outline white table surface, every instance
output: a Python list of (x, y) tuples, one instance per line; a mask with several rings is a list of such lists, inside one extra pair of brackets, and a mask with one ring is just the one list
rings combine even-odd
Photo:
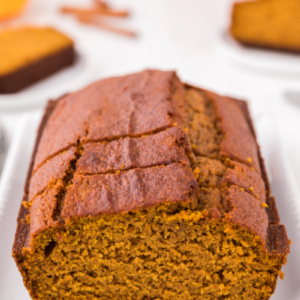
[[(297, 182), (300, 183), (300, 107), (287, 101), (283, 96), (285, 91), (289, 89), (300, 89), (300, 76), (274, 74), (244, 67), (233, 63), (221, 55), (214, 42), (216, 38), (228, 25), (228, 21), (232, 0), (214, 0), (208, 1), (190, 0), (186, 1), (180, 0), (121, 0), (109, 1), (117, 8), (128, 8), (132, 13), (132, 17), (127, 20), (115, 21), (122, 26), (134, 29), (138, 32), (138, 38), (132, 39), (108, 33), (92, 27), (81, 25), (72, 17), (60, 14), (58, 9), (62, 4), (87, 5), (93, 1), (85, 0), (53, 0), (49, 1), (33, 0), (29, 4), (23, 15), (17, 20), (2, 24), (0, 27), (16, 24), (33, 23), (50, 25), (65, 29), (78, 43), (84, 44), (96, 70), (93, 75), (92, 80), (114, 75), (120, 75), (148, 68), (175, 69), (183, 80), (221, 93), (249, 100), (254, 115), (270, 114), (276, 120), (278, 135), (278, 142), (282, 143), (287, 155)], [(14, 112), (0, 111), (0, 121), (4, 126), (10, 142), (21, 113), (32, 113), (32, 110)], [(48, 99), (49, 90), (45, 89), (43, 101)]]

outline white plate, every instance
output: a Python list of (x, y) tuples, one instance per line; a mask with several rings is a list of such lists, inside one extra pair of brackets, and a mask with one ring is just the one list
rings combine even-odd
[(225, 57), (230, 60), (242, 66), (267, 72), (272, 73), (295, 75), (300, 75), (300, 54), (295, 54), (257, 48), (248, 47), (241, 44), (234, 40), (227, 31), (221, 33), (216, 37), (215, 42), (215, 46), (217, 50)]
[(286, 227), (289, 239), (294, 243), (291, 246), (291, 252), (288, 256), (288, 263), (282, 268), (285, 273), (284, 281), (278, 279), (278, 283), (275, 293), (271, 298), (273, 300), (300, 300), (300, 286), (299, 282), (300, 276), (300, 197), (299, 190), (289, 164), (285, 153), (281, 145), (275, 122), (268, 116), (259, 117), (255, 125), (258, 136), (258, 141), (261, 146), (262, 151), (270, 181), (272, 193), (275, 197), (277, 206), (282, 224)]
[(11, 94), (0, 94), (0, 111), (9, 110), (21, 110), (25, 108), (43, 107), (48, 100), (57, 98), (68, 92), (79, 89), (89, 83), (94, 73), (93, 66), (84, 48), (76, 46), (76, 60), (73, 65), (63, 69), (19, 92)]
[(41, 118), (40, 114), (23, 115), (20, 120), (7, 157), (1, 178), (0, 185), (0, 272), (0, 300), (8, 299), (13, 300), (29, 300), (30, 298), (27, 291), (23, 285), (23, 281), (11, 256), (12, 246), (14, 238), (14, 233), (16, 229), (16, 220), (23, 193), (24, 181), (26, 177), (26, 173), (30, 162), (31, 153), (33, 148), (37, 127)]
[[(0, 299), (19, 300), (23, 300), (30, 299), (27, 292), (23, 286), (22, 279), (11, 256), (11, 250), (14, 238), (14, 234), (16, 229), (16, 220), (23, 193), (23, 187), (28, 166), (35, 138), (35, 134), (41, 115), (39, 114), (24, 115), (20, 121), (17, 132), (13, 140), (3, 172), (2, 179), (0, 183), (0, 241), (1, 245), (0, 250)], [(270, 119), (265, 117), (261, 117), (256, 122), (259, 138), (271, 180), (271, 186), (276, 199), (282, 222), (286, 226), (289, 237), (293, 242), (291, 249), (291, 253), (288, 257), (288, 264), (284, 267), (285, 277), (284, 281), (278, 280), (277, 288), (272, 300), (280, 300), (284, 299), (293, 300), (300, 299), (300, 287), (299, 283), (300, 273), (300, 200), (297, 188), (285, 159), (285, 156), (280, 146), (274, 125)]]

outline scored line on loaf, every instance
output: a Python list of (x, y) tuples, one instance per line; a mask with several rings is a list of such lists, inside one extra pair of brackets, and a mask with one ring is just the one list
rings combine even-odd
[[(138, 92), (126, 92), (132, 87), (129, 79), (128, 87), (118, 78), (114, 79), (116, 85), (121, 81), (122, 86), (118, 88), (116, 94), (123, 92), (124, 96), (114, 99), (112, 94), (108, 100), (105, 95), (112, 90), (105, 91), (105, 80), (94, 84), (79, 92), (65, 96), (56, 106), (54, 113), (56, 117), (49, 120), (40, 143), (39, 152), (34, 164), (34, 171), (54, 156), (77, 144), (78, 138), (81, 144), (92, 142), (110, 141), (124, 137), (140, 137), (144, 135), (150, 135), (168, 129), (176, 124), (183, 125), (189, 122), (186, 109), (190, 109), (184, 101), (185, 90), (173, 72), (162, 72), (159, 76), (154, 72), (144, 72), (142, 80), (140, 85), (134, 87)], [(240, 112), (233, 108), (227, 109), (222, 108), (223, 101), (218, 100), (217, 95), (203, 91), (201, 97), (210, 98), (204, 105), (201, 116), (206, 118), (210, 117), (204, 113), (216, 114), (215, 109), (220, 110), (220, 114), (225, 118), (225, 127), (217, 130), (227, 130), (226, 126), (235, 129), (230, 122), (231, 118), (225, 116), (229, 113), (237, 113), (237, 117), (241, 120), (241, 126), (247, 127)], [(240, 153), (236, 156), (230, 148), (228, 153), (233, 159), (255, 167), (259, 170), (257, 162), (250, 162)], [(115, 108), (107, 111), (103, 108), (107, 101), (115, 101), (119, 100), (113, 105), (109, 105)], [(82, 96), (87, 91), (96, 99), (87, 99)], [(64, 118), (62, 123), (60, 113), (70, 113), (70, 118)], [(217, 124), (216, 116), (212, 115), (212, 125), (216, 130)], [(188, 89), (186, 100), (190, 91), (199, 94), (201, 90)], [(150, 101), (147, 100), (147, 94), (154, 94)], [(254, 155), (255, 160), (256, 150), (252, 145), (253, 149), (249, 149)], [(155, 113), (147, 113), (156, 105)], [(239, 130), (234, 130), (233, 136), (239, 134)], [(62, 134), (67, 135), (56, 143)], [(115, 119), (118, 114), (118, 121), (110, 121), (111, 118)], [(225, 138), (230, 139), (229, 143), (235, 138), (231, 136)], [(249, 128), (243, 128), (243, 132), (247, 132)], [(243, 140), (243, 134), (237, 137)], [(169, 92), (158, 92), (165, 89)], [(208, 104), (208, 110), (204, 106)], [(140, 114), (144, 117), (136, 117)], [(46, 143), (47, 147), (42, 146)], [(124, 97), (126, 100), (122, 103)], [(149, 105), (155, 99), (154, 103)]]
[[(180, 114), (178, 109), (184, 105), (177, 102), (184, 102), (181, 96), (176, 94), (183, 92), (181, 84), (176, 76), (174, 72), (143, 72), (139, 81), (137, 83), (134, 75), (126, 76), (124, 81), (122, 77), (112, 78), (107, 85), (107, 80), (103, 80), (88, 87), (76, 93), (65, 96), (57, 104), (53, 113), (55, 117), (51, 118), (45, 127), (36, 159), (35, 158), (34, 170), (50, 156), (76, 144), (79, 138), (81, 144), (90, 141), (111, 140), (122, 137), (134, 137), (156, 132), (173, 126), (173, 122), (179, 122)], [(172, 86), (178, 84), (178, 88)], [(88, 92), (89, 98), (85, 97)]]

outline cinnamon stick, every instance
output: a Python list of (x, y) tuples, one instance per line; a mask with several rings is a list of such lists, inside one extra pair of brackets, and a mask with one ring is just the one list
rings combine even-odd
[(83, 8), (67, 6), (65, 6), (60, 9), (62, 13), (71, 13), (84, 16), (85, 15), (102, 15), (116, 17), (127, 17), (129, 16), (129, 12), (126, 10), (113, 10), (109, 8), (95, 7), (97, 8)]
[(117, 27), (111, 25), (106, 23), (101, 20), (92, 18), (91, 16), (83, 15), (79, 15), (81, 14), (75, 16), (81, 22), (86, 24), (90, 24), (95, 26), (101, 29), (111, 32), (119, 34), (130, 37), (136, 37), (136, 33), (133, 31)]

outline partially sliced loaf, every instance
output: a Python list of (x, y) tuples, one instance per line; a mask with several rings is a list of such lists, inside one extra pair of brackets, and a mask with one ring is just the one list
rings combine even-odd
[(32, 299), (268, 299), (274, 291), (277, 278), (289, 252), (289, 244), (284, 226), (280, 224), (275, 202), (271, 196), (267, 178), (246, 103), (242, 101), (220, 96), (198, 88), (182, 84), (174, 72), (146, 71), (136, 74), (99, 81), (78, 92), (67, 95), (49, 104), (40, 127), (18, 220), (18, 227), (12, 252)]

